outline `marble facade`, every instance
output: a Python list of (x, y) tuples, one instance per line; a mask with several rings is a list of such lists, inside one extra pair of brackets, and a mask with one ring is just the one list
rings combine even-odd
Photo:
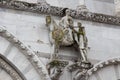
[[(46, 65), (49, 61), (51, 53), (51, 48), (48, 35), (49, 34), (48, 29), (45, 24), (45, 20), (46, 14), (39, 14), (30, 12), (15, 10), (0, 7), (0, 27), (1, 25), (0, 32), (0, 54), (5, 56), (12, 64), (13, 65), (15, 65), (18, 70), (19, 70), (21, 74), (23, 74), (26, 80), (50, 80), (49, 76), (47, 72)], [(120, 55), (120, 36), (119, 38), (120, 33), (120, 29), (119, 25), (109, 24), (102, 23), (77, 19), (74, 19), (75, 22), (74, 25), (77, 25), (78, 20), (82, 23), (86, 30), (86, 34), (88, 38), (88, 44), (90, 48), (87, 55), (89, 59), (94, 66), (91, 70), (88, 71), (89, 76), (89, 80), (119, 80), (120, 78), (119, 73), (120, 75), (120, 63), (119, 65)], [(85, 0), (85, 4), (87, 8), (90, 12), (104, 14), (108, 15), (115, 16), (116, 12), (115, 11), (115, 6), (116, 6), (113, 0)], [(68, 0), (46, 0), (47, 3), (53, 6), (63, 7), (72, 9), (76, 10), (77, 6), (80, 5), (79, 2), (81, 0), (74, 0), (76, 1)], [(77, 56), (75, 50), (70, 48), (61, 48), (60, 53), (59, 52), (60, 57), (59, 58), (64, 60), (68, 62), (71, 64)], [(59, 80), (72, 80), (74, 73), (69, 73), (71, 72), (64, 71)], [(1, 66), (0, 68), (0, 76), (2, 76), (3, 74), (3, 77), (0, 77), (0, 80), (15, 80), (4, 70), (1, 71)], [(57, 23), (58, 23), (61, 18), (59, 15), (59, 17), (54, 15), (52, 17), (54, 18)], [(40, 0), (27, 0), (28, 1), (26, 2), (35, 3), (40, 2)], [(22, 45), (18, 43), (18, 39), (22, 44)], [(116, 15), (119, 15), (119, 10), (117, 9), (118, 14)], [(8, 78), (3, 78), (5, 77), (4, 76), (8, 76)], [(26, 1), (26, 0), (20, 0), (22, 1)], [(26, 52), (26, 48), (27, 46), (27, 50)], [(116, 5), (119, 6), (119, 4)], [(8, 32), (3, 32), (6, 31)]]

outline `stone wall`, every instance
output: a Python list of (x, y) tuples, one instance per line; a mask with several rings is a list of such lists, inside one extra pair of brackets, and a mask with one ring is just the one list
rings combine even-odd
[[(38, 51), (42, 53), (50, 53), (50, 45), (48, 35), (48, 31), (46, 26), (45, 25), (45, 15), (43, 15), (32, 13), (27, 12), (17, 11), (6, 9), (0, 9), (0, 15), (2, 15), (0, 19), (1, 26), (3, 26), (9, 31), (22, 41), (27, 45), (33, 49), (34, 51)], [(98, 23), (83, 21), (79, 20), (79, 21), (81, 21), (84, 26), (85, 26), (87, 35), (88, 36), (89, 44), (89, 45), (91, 48), (88, 54), (88, 56), (90, 59), (94, 59), (101, 60), (111, 57), (119, 56), (119, 45), (120, 47), (119, 40), (119, 30), (120, 30), (119, 26), (111, 25), (106, 24)], [(61, 19), (58, 17), (53, 17), (57, 20), (55, 21), (59, 21)], [(72, 54), (74, 53), (67, 51)], [(76, 20), (74, 21), (77, 22), (78, 20)], [(76, 24), (75, 22), (75, 26)], [(62, 53), (64, 53), (63, 51)]]
[[(20, 40), (32, 50), (36, 52), (36, 53), (42, 61), (45, 66), (48, 61), (49, 61), (48, 58), (50, 58), (51, 48), (51, 46), (49, 40), (49, 34), (48, 29), (45, 24), (45, 16), (47, 15), (34, 13), (28, 12), (20, 11), (8, 9), (0, 8), (0, 26), (4, 27), (6, 29), (10, 32)], [(107, 59), (112, 58), (119, 56), (120, 56), (120, 51), (119, 46), (120, 48), (120, 41), (119, 43), (120, 37), (119, 39), (120, 32), (120, 28), (119, 26), (106, 24), (93, 22), (91, 21), (78, 20), (74, 19), (75, 23), (74, 25), (76, 26), (77, 22), (80, 21), (83, 25), (85, 27), (89, 45), (90, 49), (87, 55), (90, 61), (94, 64), (96, 64), (98, 61), (102, 61)], [(111, 1), (107, 1), (99, 0), (101, 1), (95, 0), (88, 1), (88, 0), (86, 2), (86, 4), (88, 9), (93, 12), (102, 13), (112, 15), (114, 15), (114, 3), (110, 0)], [(59, 54), (63, 56), (61, 57), (64, 57), (63, 60), (69, 60), (69, 57), (71, 62), (72, 58), (73, 57), (77, 57), (76, 53), (78, 53), (72, 48), (61, 48)], [(77, 0), (73, 2), (71, 1), (70, 0), (68, 4), (67, 2), (69, 1), (65, 0), (67, 1), (64, 3), (57, 0), (53, 2), (53, 0), (46, 0), (48, 3), (55, 6), (66, 7), (70, 8), (75, 9), (78, 4), (77, 4)], [(23, 62), (23, 58), (19, 58), (22, 56), (17, 56), (17, 51), (15, 52), (12, 53), (14, 54), (9, 55), (9, 58), (17, 65), (21, 65), (18, 63), (13, 61), (19, 59), (20, 61), (21, 64)], [(26, 76), (28, 80), (31, 80), (35, 77), (33, 76), (37, 76), (35, 80), (39, 80), (39, 78), (36, 71), (33, 68), (34, 75), (30, 77), (28, 76), (33, 73), (32, 72), (32, 71), (29, 73), (24, 75)], [(59, 79), (64, 80), (68, 80), (68, 77), (65, 76), (69, 76), (69, 80), (71, 80), (73, 75), (67, 72), (65, 72), (63, 76)], [(61, 17), (52, 16), (55, 20), (58, 23), (61, 18)], [(24, 65), (18, 69), (23, 69), (24, 66), (28, 66), (25, 68), (32, 69), (27, 67), (29, 67), (29, 63), (28, 65)], [(5, 50), (1, 48), (1, 52), (3, 50)], [(77, 5), (70, 5), (72, 4), (76, 4)], [(2, 42), (2, 38), (1, 41), (1, 43), (3, 46)], [(29, 1), (33, 2), (32, 0)], [(24, 69), (23, 72), (24, 74)]]

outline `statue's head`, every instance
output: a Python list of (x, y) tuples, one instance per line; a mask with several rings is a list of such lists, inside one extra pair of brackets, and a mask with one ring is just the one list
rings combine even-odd
[(70, 15), (70, 10), (68, 8), (64, 8), (63, 11), (63, 15), (62, 16)]
[(70, 15), (70, 11), (67, 9), (65, 12), (65, 14), (69, 16)]

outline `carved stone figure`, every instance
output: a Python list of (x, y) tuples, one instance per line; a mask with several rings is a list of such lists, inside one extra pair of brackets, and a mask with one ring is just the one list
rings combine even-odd
[[(47, 16), (46, 19), (46, 24), (49, 28), (50, 34), (49, 35), (52, 48), (51, 56), (51, 60), (48, 64), (47, 66), (48, 70), (48, 72), (52, 80), (58, 80), (62, 73), (64, 69), (64, 67), (69, 63), (67, 63), (63, 61), (59, 61), (58, 58), (58, 53), (59, 47), (61, 44), (63, 40), (65, 33), (65, 31), (61, 28), (63, 27), (58, 27), (58, 26), (55, 21), (50, 17), (52, 16)], [(52, 24), (52, 25), (49, 24), (53, 23)]]
[[(52, 46), (52, 50), (53, 50), (52, 54), (54, 54), (54, 59), (56, 59), (59, 49), (60, 46), (69, 46), (75, 43), (74, 42), (72, 35), (72, 31), (73, 23), (72, 16), (71, 18), (66, 10), (66, 15), (67, 16), (63, 17), (60, 21), (58, 26), (57, 23), (49, 16), (46, 17), (46, 22), (48, 27), (49, 25), (50, 36), (49, 34), (51, 44)], [(52, 22), (52, 26), (51, 24)], [(53, 60), (53, 57), (52, 58)]]
[[(60, 45), (63, 40), (64, 34), (65, 34), (62, 28), (60, 26), (59, 28), (55, 21), (50, 17), (52, 16), (47, 16), (46, 19), (46, 24), (49, 28), (49, 32), (50, 30), (49, 34), (50, 32), (49, 36), (52, 48), (51, 55), (52, 53), (51, 59), (57, 59), (57, 55), (59, 48)], [(52, 26), (51, 24), (52, 22)]]
[(79, 45), (79, 49), (81, 58), (81, 61), (85, 62), (86, 60), (87, 62), (86, 52), (87, 54), (88, 45), (88, 41), (86, 36), (85, 29), (79, 21), (78, 24), (78, 29), (79, 27), (78, 31), (73, 28), (74, 36), (73, 34), (74, 39), (77, 43)]
[(66, 66), (67, 64), (68, 66), (68, 62), (56, 60), (51, 61), (50, 64), (49, 62), (47, 66), (48, 72), (48, 73), (50, 76), (52, 80), (59, 80), (59, 78), (62, 74), (64, 70), (64, 69)]
[(64, 36), (64, 38), (62, 44), (63, 45), (67, 45), (65, 46), (70, 45), (74, 43), (73, 41), (72, 32), (73, 24), (73, 20), (69, 13), (69, 10), (66, 10), (66, 16), (65, 16), (60, 20), (59, 25), (59, 26), (63, 28), (63, 29), (66, 33)]
[[(73, 45), (73, 47), (77, 48), (79, 55), (79, 61), (86, 62), (87, 62), (87, 58), (86, 55), (88, 47), (87, 44), (88, 46), (88, 42), (85, 32), (85, 28), (83, 27), (82, 26), (80, 22), (78, 22), (78, 27), (79, 27), (78, 31), (73, 28), (73, 21), (72, 17), (69, 16), (69, 13), (67, 9), (66, 12), (66, 16), (65, 16), (60, 20), (59, 25), (58, 27), (57, 23), (49, 16), (47, 16), (46, 19), (47, 26), (49, 26), (50, 36), (49, 34), (51, 44), (52, 46), (52, 50), (54, 50), (50, 53), (53, 54), (54, 54), (54, 59), (56, 59), (58, 55), (59, 47), (62, 46), (68, 46)], [(52, 26), (51, 24), (52, 22)], [(52, 58), (53, 60), (53, 57)]]
[[(78, 22), (78, 30), (76, 30), (74, 29), (74, 25), (72, 17), (69, 16), (69, 10), (66, 10), (66, 14), (60, 21), (58, 26), (57, 23), (54, 21), (55, 20), (50, 17), (52, 16), (47, 16), (46, 19), (46, 24), (49, 28), (50, 33), (49, 35), (52, 48), (51, 57), (51, 61), (49, 62), (52, 63), (57, 60), (58, 64), (59, 63), (58, 56), (60, 46), (71, 46), (75, 48), (78, 52), (79, 56), (78, 57), (77, 63), (74, 64), (77, 65), (77, 67), (76, 72), (77, 72), (75, 76), (75, 80), (76, 80), (80, 77), (83, 76), (83, 72), (85, 74), (86, 71), (91, 68), (91, 64), (87, 59), (86, 55), (88, 47), (88, 43), (87, 38), (85, 32), (85, 28), (80, 24), (82, 23)], [(48, 70), (52, 80), (53, 80), (58, 80), (60, 76), (63, 71), (63, 68), (57, 67), (59, 66), (55, 67), (57, 66), (52, 66), (53, 67), (49, 67)], [(50, 66), (52, 65), (50, 64), (48, 65)], [(79, 63), (81, 64), (78, 64)], [(57, 79), (56, 78), (57, 76)]]

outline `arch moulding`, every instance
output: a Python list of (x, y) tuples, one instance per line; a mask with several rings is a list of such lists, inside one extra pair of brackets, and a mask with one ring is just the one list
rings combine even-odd
[(10, 62), (7, 58), (0, 54), (0, 68), (1, 68), (8, 73), (13, 80), (25, 80), (27, 79), (23, 76), (25, 75), (21, 75), (23, 74)]
[[(7, 40), (20, 50), (26, 57), (33, 66), (38, 73), (42, 79), (43, 80), (50, 80), (49, 76), (45, 67), (43, 63), (42, 62), (35, 53), (24, 44), (14, 36), (5, 29), (2, 27), (0, 27), (0, 36), (6, 39)], [(15, 80), (17, 80), (16, 78)], [(24, 80), (23, 78), (22, 80)]]
[(113, 58), (103, 61), (99, 62), (98, 64), (94, 65), (94, 67), (87, 72), (90, 77), (91, 75), (99, 70), (111, 65), (119, 64), (120, 62), (120, 57), (115, 57), (117, 58)]

